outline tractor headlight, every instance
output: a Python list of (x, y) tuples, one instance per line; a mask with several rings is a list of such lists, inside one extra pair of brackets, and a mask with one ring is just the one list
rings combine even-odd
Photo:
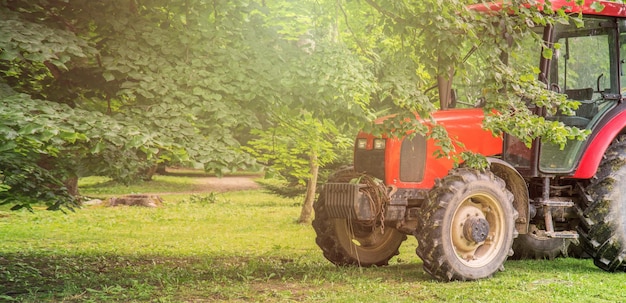
[(358, 138), (356, 144), (357, 149), (366, 149), (367, 145), (367, 139), (363, 138)]
[(379, 149), (377, 150), (385, 149), (386, 144), (386, 140), (385, 139), (377, 138), (378, 139), (374, 139), (374, 149)]

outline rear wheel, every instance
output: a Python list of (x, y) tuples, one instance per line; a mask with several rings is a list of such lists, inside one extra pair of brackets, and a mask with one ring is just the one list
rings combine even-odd
[(489, 277), (499, 270), (503, 270), (503, 264), (512, 252), (511, 248), (513, 240), (516, 235), (515, 224), (517, 213), (513, 207), (513, 195), (505, 186), (505, 182), (493, 173), (461, 168), (453, 171), (431, 190), (428, 201), (422, 210), (420, 227), (416, 230), (415, 235), (418, 241), (417, 254), (424, 261), (424, 270), (437, 279), (442, 281), (461, 280), (474, 280)]
[(589, 201), (587, 205), (582, 205), (584, 209), (581, 222), (578, 229), (582, 246), (591, 256), (594, 260), (595, 265), (604, 270), (611, 271), (624, 270), (626, 267), (624, 263), (626, 257), (626, 135), (622, 135), (612, 143), (607, 150), (594, 178), (587, 188), (586, 193)]
[(553, 259), (567, 254), (571, 240), (567, 239), (547, 237), (544, 231), (537, 229), (533, 224), (530, 227), (529, 233), (520, 235), (513, 241), (513, 248), (514, 254), (509, 259), (519, 260), (528, 259)]

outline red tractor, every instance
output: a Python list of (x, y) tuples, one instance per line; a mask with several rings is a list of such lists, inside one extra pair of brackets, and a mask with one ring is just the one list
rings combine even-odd
[[(440, 110), (432, 115), (438, 124), (445, 126), (449, 134), (463, 143), (466, 149), (486, 156), (490, 166), (483, 171), (455, 165), (451, 159), (433, 156), (438, 148), (430, 138), (419, 135), (398, 139), (360, 133), (355, 142), (353, 170), (341, 171), (331, 177), (314, 205), (316, 241), (326, 258), (336, 265), (378, 266), (387, 264), (409, 234), (414, 235), (418, 240), (417, 254), (423, 261), (424, 270), (438, 280), (473, 280), (489, 277), (501, 269), (507, 258), (553, 258), (561, 254), (572, 241), (578, 243), (575, 254), (591, 256), (597, 266), (607, 271), (626, 270), (626, 107), (622, 91), (626, 90), (626, 77), (623, 70), (626, 57), (626, 5), (600, 1), (605, 8), (598, 12), (591, 0), (578, 7), (573, 1), (551, 0), (552, 7), (583, 14), (584, 26), (557, 24), (540, 28), (546, 45), (562, 45), (549, 60), (539, 55), (539, 81), (581, 103), (575, 115), (549, 115), (540, 108), (533, 109), (546, 118), (590, 131), (585, 141), (572, 140), (563, 148), (536, 139), (529, 149), (516, 138), (506, 134), (500, 138), (483, 129), (484, 111), (479, 108), (453, 108)], [(500, 9), (496, 5), (479, 9)]]

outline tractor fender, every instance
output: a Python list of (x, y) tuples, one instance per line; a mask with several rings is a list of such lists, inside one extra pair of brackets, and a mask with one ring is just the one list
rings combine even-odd
[(623, 131), (626, 126), (626, 111), (623, 111), (612, 118), (594, 135), (586, 149), (579, 163), (578, 168), (572, 176), (574, 179), (588, 179), (593, 177), (596, 173), (602, 159), (607, 149), (613, 140)]
[(514, 208), (518, 211), (519, 215), (515, 223), (515, 227), (519, 234), (527, 234), (528, 232), (530, 219), (529, 199), (529, 195), (526, 182), (519, 172), (510, 164), (500, 159), (496, 158), (487, 157), (491, 172), (506, 182), (506, 188), (514, 195)]

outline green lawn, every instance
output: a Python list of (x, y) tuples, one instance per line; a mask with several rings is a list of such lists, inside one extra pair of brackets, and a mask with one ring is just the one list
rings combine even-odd
[(148, 192), (152, 193), (161, 192), (187, 192), (195, 189), (199, 186), (194, 183), (192, 177), (167, 176), (155, 175), (152, 181), (147, 182), (143, 181), (128, 186), (117, 183), (108, 178), (95, 176), (83, 178), (79, 181), (80, 193), (87, 196), (105, 196), (114, 195), (122, 193), (128, 194), (135, 193), (143, 193)]
[[(626, 273), (609, 274), (597, 269), (590, 260), (560, 259), (553, 261), (508, 261), (505, 270), (491, 279), (472, 282), (439, 283), (423, 272), (420, 261), (415, 254), (416, 241), (410, 236), (389, 266), (381, 268), (338, 268), (326, 261), (315, 244), (315, 234), (310, 226), (294, 224), (300, 212), (299, 200), (281, 198), (259, 190), (234, 192), (212, 195), (164, 195), (164, 206), (156, 209), (129, 207), (110, 208), (99, 206), (86, 207), (69, 214), (39, 210), (33, 213), (0, 209), (0, 301), (33, 302), (356, 302), (615, 302), (623, 301)], [(184, 188), (187, 181), (164, 180), (168, 193), (177, 181)]]

